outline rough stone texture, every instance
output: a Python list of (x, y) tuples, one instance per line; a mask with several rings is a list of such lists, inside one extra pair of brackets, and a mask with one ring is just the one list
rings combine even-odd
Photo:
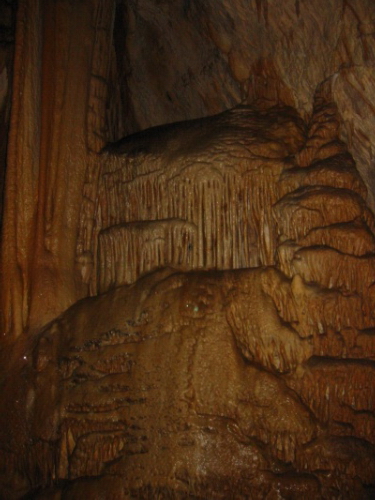
[(375, 46), (374, 41), (375, 4), (366, 0), (316, 0), (312, 3), (299, 0), (235, 0), (189, 0), (179, 2), (140, 0), (128, 2), (121, 12), (127, 19), (129, 31), (121, 46), (126, 52), (127, 83), (129, 90), (128, 104), (132, 111), (123, 123), (122, 135), (165, 122), (189, 119), (217, 113), (241, 103), (252, 103), (255, 99), (293, 105), (305, 117), (310, 116), (314, 94), (318, 85), (325, 80), (331, 88), (342, 119), (345, 124), (340, 133), (341, 137), (348, 142), (359, 169), (371, 188), (371, 205), (374, 209), (374, 147), (373, 130), (375, 125), (373, 104)]
[[(242, 106), (210, 118), (155, 128), (108, 146), (100, 160), (97, 188), (91, 190), (91, 210), (82, 214), (81, 239), (79, 260), (84, 254), (86, 268), (83, 274), (93, 293), (106, 291), (109, 286), (132, 283), (141, 273), (163, 265), (181, 266), (185, 269), (233, 269), (275, 264), (276, 227), (271, 208), (278, 199), (278, 179), (282, 171), (294, 165), (292, 157), (304, 144), (305, 124), (292, 108), (280, 107), (262, 113), (251, 107)], [(90, 235), (89, 220), (95, 221)], [(133, 233), (137, 222), (137, 236)], [(89, 274), (86, 270), (89, 266), (93, 271)]]
[[(12, 127), (10, 132), (1, 268), (5, 284), (1, 291), (2, 329), (6, 334), (19, 335), (24, 331), (35, 332), (78, 299), (90, 294), (87, 278), (94, 257), (76, 247), (82, 245), (81, 218), (91, 212), (99, 167), (96, 154), (109, 142), (151, 126), (208, 116), (240, 105), (290, 105), (306, 120), (310, 120), (315, 92), (323, 82), (330, 101), (334, 101), (338, 109), (335, 122), (330, 122), (337, 136), (347, 143), (368, 190), (368, 204), (374, 210), (374, 111), (371, 104), (374, 85), (374, 32), (375, 4), (370, 0), (315, 0), (314, 5), (296, 0), (235, 0), (122, 1), (86, 0), (74, 3), (66, 0), (19, 0)], [(311, 130), (310, 145), (319, 142), (320, 130)], [(305, 148), (305, 162), (312, 163)]]
[(373, 149), (374, 135), (374, 3), (366, 0), (298, 1), (186, 1), (20, 0), (19, 8), (2, 248), (2, 328), (0, 412), (0, 494), (3, 498), (72, 499), (184, 498), (345, 499), (373, 498), (375, 486), (375, 248)]
[(15, 16), (16, 2), (13, 0), (0, 0), (0, 228), (2, 220), (4, 200), (4, 195), (6, 163), (7, 143), (9, 128), (11, 101), (12, 72), (12, 63), (14, 54), (15, 24)]
[[(17, 354), (24, 361), (4, 383), (4, 399), (9, 407), (2, 420), (3, 491), (33, 492), (34, 498), (117, 498), (302, 498), (365, 498), (375, 481), (375, 272), (374, 217), (362, 197), (366, 192), (350, 154), (331, 132), (337, 115), (336, 106), (317, 95), (312, 119), (308, 127), (291, 108), (279, 107), (261, 111), (246, 106), (211, 118), (154, 129), (127, 138), (111, 146), (99, 157), (102, 167), (97, 178), (96, 200), (92, 200), (96, 227), (88, 241), (99, 247), (98, 260), (91, 266), (101, 295), (83, 299), (33, 337)], [(316, 128), (326, 140), (313, 143), (308, 139)], [(15, 401), (8, 400), (15, 383), (19, 392)], [(19, 422), (8, 419), (15, 414)]]

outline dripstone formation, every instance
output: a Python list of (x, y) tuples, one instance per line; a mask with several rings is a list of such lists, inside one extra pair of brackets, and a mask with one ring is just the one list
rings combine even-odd
[(200, 499), (371, 499), (375, 481), (375, 219), (366, 204), (366, 189), (346, 145), (338, 139), (339, 125), (335, 105), (318, 95), (310, 123), (305, 123), (291, 107), (239, 107), (213, 117), (150, 129), (108, 146), (98, 158), (96, 174), (87, 180), (87, 198), (82, 206), (77, 261), (82, 264), (82, 279), (89, 285), (92, 297), (79, 301), (30, 340), (14, 347), (2, 392), (1, 451), (1, 486), (4, 498), (67, 499), (193, 498)]

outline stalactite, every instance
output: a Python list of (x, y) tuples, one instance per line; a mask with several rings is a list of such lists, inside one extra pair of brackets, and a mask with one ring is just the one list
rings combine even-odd
[(335, 498), (337, 490), (346, 499), (361, 498), (366, 484), (375, 478), (375, 364), (375, 308), (374, 217), (365, 203), (365, 189), (349, 153), (335, 141), (338, 126), (334, 106), (319, 105), (315, 110), (305, 144), (306, 128), (288, 108), (260, 112), (245, 107), (205, 120), (159, 128), (119, 141), (97, 157), (101, 167), (87, 185), (77, 258), (86, 265), (85, 278), (96, 296), (79, 302), (41, 332), (34, 347), (35, 393), (28, 396), (27, 412), (34, 417), (32, 435), (36, 438), (25, 465), (21, 447), (13, 456), (5, 452), (0, 459), (32, 477), (32, 488), (46, 488), (50, 482), (64, 480), (65, 492), (80, 495), (94, 484), (100, 489), (106, 485), (114, 498), (125, 499), (135, 492), (154, 496), (162, 487), (186, 496), (191, 491), (226, 499), (231, 490), (252, 498), (305, 494), (307, 498)]
[[(128, 284), (130, 278), (100, 278), (101, 273), (114, 258), (106, 259), (104, 252), (104, 236), (112, 226), (144, 221), (180, 220), (197, 226), (196, 244), (198, 256), (192, 268), (211, 269), (225, 269), (242, 268), (273, 264), (275, 251), (274, 222), (271, 208), (279, 196), (276, 183), (293, 145), (286, 142), (287, 149), (279, 142), (273, 142), (273, 136), (284, 138), (284, 127), (299, 130), (299, 119), (288, 115), (286, 119), (277, 109), (270, 117), (277, 122), (265, 142), (256, 140), (257, 135), (269, 122), (267, 118), (254, 112), (251, 108), (238, 108), (207, 122), (208, 130), (205, 122), (192, 122), (192, 136), (196, 136), (194, 127), (198, 125), (203, 128), (200, 140), (208, 143), (208, 148), (200, 153), (186, 154), (184, 142), (179, 143), (180, 129), (171, 127), (162, 130), (155, 148), (159, 150), (162, 139), (168, 144), (174, 139), (174, 154), (165, 156), (145, 146), (143, 136), (134, 138), (135, 143), (140, 142), (134, 155), (131, 142), (126, 146), (113, 146), (102, 158), (95, 218), (96, 226), (92, 243), (86, 240), (85, 247), (90, 254), (97, 254), (99, 260), (93, 259), (96, 270), (91, 277), (94, 282), (99, 275), (99, 290), (105, 291), (104, 283)], [(155, 263), (143, 269), (138, 263), (139, 273), (132, 274), (132, 282), (144, 271), (159, 266)], [(236, 141), (232, 138), (240, 129), (243, 137)], [(98, 254), (95, 249), (98, 238), (102, 242)], [(223, 122), (225, 134), (217, 127)], [(271, 160), (267, 157), (274, 146)], [(164, 265), (175, 263), (166, 259)], [(218, 141), (213, 133), (218, 129)], [(124, 254), (123, 259), (132, 260)]]
[[(157, 221), (143, 222), (133, 222), (113, 226), (99, 233), (99, 254), (98, 259), (100, 264), (99, 275), (99, 291), (103, 292), (115, 286), (133, 283), (140, 276), (155, 269), (170, 265), (177, 268), (191, 269), (198, 267), (198, 252), (197, 229), (195, 225), (176, 219), (162, 219)], [(135, 267), (133, 263), (138, 263)]]

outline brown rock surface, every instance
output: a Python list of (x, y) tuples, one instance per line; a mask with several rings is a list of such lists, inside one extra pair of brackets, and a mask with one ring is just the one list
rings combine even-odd
[(294, 1), (192, 1), (20, 0), (2, 243), (0, 421), (0, 498), (10, 499), (117, 499), (144, 498), (371, 499), (375, 489), (375, 246), (373, 150), (374, 146), (374, 4), (370, 0)]
[[(290, 108), (272, 108), (268, 111), (247, 107), (203, 120), (158, 128), (128, 138), (110, 147), (99, 158), (102, 166), (97, 177), (97, 197), (92, 204), (96, 221), (86, 253), (100, 249), (92, 270), (104, 294), (81, 300), (45, 328), (23, 348), (24, 367), (14, 367), (14, 376), (4, 381), (5, 401), (16, 380), (25, 376), (29, 382), (19, 383), (19, 398), (4, 415), (3, 432), (11, 438), (3, 452), (4, 490), (33, 491), (38, 499), (49, 484), (59, 498), (77, 498), (91, 491), (92, 498), (165, 497), (232, 498), (296, 498), (308, 491), (309, 498), (359, 498), (375, 480), (375, 348), (373, 216), (362, 197), (363, 187), (347, 150), (336, 164), (336, 151), (316, 168), (297, 164), (304, 155), (303, 122)], [(6, 417), (13, 412), (19, 420), (20, 433)], [(341, 164), (347, 180), (334, 180), (332, 164), (338, 177)], [(5, 478), (8, 470), (18, 470), (19, 478)], [(256, 259), (241, 262), (239, 254)], [(324, 127), (330, 127), (324, 114)]]

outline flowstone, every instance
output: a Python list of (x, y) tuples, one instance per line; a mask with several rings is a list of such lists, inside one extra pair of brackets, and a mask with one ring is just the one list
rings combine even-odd
[[(311, 121), (307, 126), (294, 110), (283, 106), (261, 110), (244, 106), (207, 119), (155, 128), (110, 145), (98, 158), (97, 177), (89, 179), (92, 199), (83, 205), (77, 259), (93, 296), (74, 305), (13, 354), (13, 375), (4, 381), (2, 428), (2, 487), (8, 499), (31, 493), (33, 498), (69, 499), (190, 498), (318, 499), (370, 497), (375, 481), (375, 220), (365, 201), (366, 190), (348, 150), (338, 139), (338, 122), (334, 105), (317, 98)], [(16, 399), (10, 396), (18, 379)]]

